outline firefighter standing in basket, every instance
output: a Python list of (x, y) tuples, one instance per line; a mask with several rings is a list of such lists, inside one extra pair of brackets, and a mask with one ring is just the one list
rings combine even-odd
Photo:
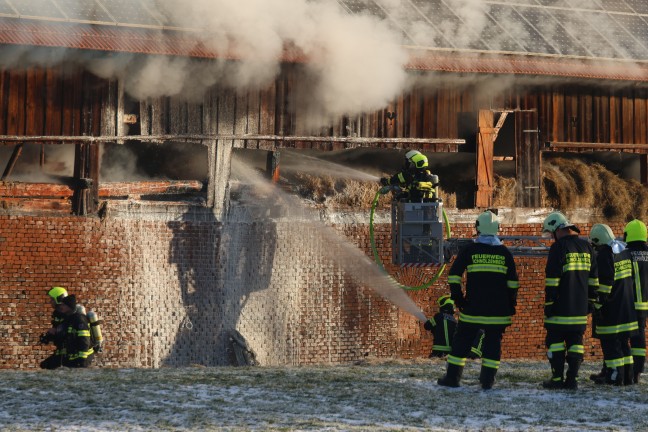
[[(543, 232), (551, 235), (554, 241), (550, 248), (545, 269), (545, 287), (544, 326), (547, 332), (546, 337), (547, 354), (551, 367), (552, 375), (551, 379), (543, 382), (543, 387), (551, 389), (577, 389), (577, 379), (584, 352), (583, 337), (587, 324), (587, 315), (594, 310), (594, 303), (597, 299), (598, 273), (593, 247), (587, 240), (579, 238), (580, 229), (567, 220), (566, 216), (560, 212), (552, 212), (543, 221)], [(565, 376), (565, 363), (567, 361), (568, 369)]]
[(629, 222), (624, 229), (624, 240), (627, 244), (627, 248), (631, 251), (633, 265), (633, 269), (635, 273), (634, 298), (636, 314), (636, 318), (638, 322), (638, 331), (631, 335), (630, 340), (634, 366), (634, 373), (633, 384), (639, 383), (640, 375), (644, 371), (646, 356), (646, 339), (645, 335), (646, 319), (648, 312), (648, 251), (647, 238), (648, 238), (646, 226), (642, 221), (636, 219)]
[[(484, 335), (481, 368), (479, 379), (482, 388), (486, 390), (492, 388), (501, 358), (501, 343), (504, 331), (512, 322), (512, 317), (515, 313), (517, 294), (519, 283), (513, 256), (507, 247), (503, 245), (497, 236), (499, 229), (499, 220), (493, 212), (487, 210), (478, 216), (476, 223), (477, 239), (459, 252), (449, 272), (448, 279), (452, 299), (460, 310), (459, 321), (456, 334), (453, 339), (451, 352), (448, 357), (446, 374), (437, 381), (440, 386), (459, 387), (466, 360), (471, 351), (471, 345), (480, 331), (484, 329)], [(461, 283), (463, 272), (467, 273), (465, 295), (462, 291)]]
[(44, 369), (54, 369), (64, 366), (74, 368), (82, 368), (90, 366), (94, 352), (92, 347), (90, 326), (87, 316), (77, 307), (76, 296), (68, 294), (63, 287), (54, 287), (47, 292), (55, 311), (52, 315), (52, 327), (39, 338), (44, 345), (52, 341), (56, 347), (55, 353), (40, 363), (40, 367)]
[(406, 152), (403, 170), (394, 175), (390, 178), (381, 178), (380, 182), (382, 186), (396, 186), (400, 188), (400, 192), (394, 198), (398, 200), (405, 200), (409, 202), (416, 202), (433, 201), (438, 199), (438, 187), (439, 183), (438, 176), (432, 174), (428, 169), (428, 158), (416, 149)]
[(595, 322), (594, 333), (600, 340), (604, 358), (605, 368), (604, 373), (592, 379), (598, 384), (612, 384), (617, 385), (632, 384), (634, 375), (633, 370), (633, 361), (630, 345), (630, 335), (638, 329), (634, 304), (634, 295), (633, 291), (634, 283), (631, 252), (626, 248), (624, 243), (616, 240), (610, 227), (604, 224), (595, 224), (590, 231), (589, 239), (596, 249), (596, 259), (599, 279), (598, 298), (593, 316)]

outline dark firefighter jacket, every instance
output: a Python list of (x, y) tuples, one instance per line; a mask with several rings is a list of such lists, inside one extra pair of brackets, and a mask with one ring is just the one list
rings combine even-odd
[(64, 351), (63, 362), (63, 366), (72, 367), (84, 367), (89, 366), (94, 351), (91, 346), (91, 338), (89, 322), (86, 316), (79, 312), (74, 312), (65, 318), (61, 324), (57, 327), (57, 332), (55, 342), (56, 346), (61, 346)]
[(639, 314), (641, 316), (645, 317), (648, 313), (648, 245), (642, 241), (636, 241), (627, 243), (627, 249), (631, 250), (634, 272), (634, 294), (635, 308)]
[(432, 355), (441, 355), (448, 354), (451, 350), (452, 339), (456, 330), (457, 322), (454, 316), (450, 313), (438, 312), (434, 316), (431, 322), (433, 326), (433, 340)]
[[(448, 278), (452, 298), (461, 311), (459, 321), (473, 324), (505, 326), (512, 324), (511, 316), (515, 314), (517, 291), (519, 284), (513, 256), (505, 245), (490, 245), (476, 242), (468, 245), (460, 251), (450, 270)], [(461, 287), (461, 278), (466, 271), (466, 291), (464, 297)]]
[(597, 297), (598, 281), (598, 271), (593, 249), (589, 242), (574, 235), (568, 235), (554, 242), (550, 247), (545, 272), (545, 328), (569, 331), (584, 331), (587, 324), (587, 315)]
[(628, 336), (630, 332), (638, 329), (638, 325), (634, 305), (634, 282), (632, 265), (631, 252), (627, 249), (615, 254), (610, 246), (605, 245), (598, 249), (596, 255), (599, 282), (598, 295), (600, 307), (595, 314), (595, 332), (598, 337), (607, 337), (624, 334)]
[[(56, 329), (62, 324), (66, 317), (63, 313), (54, 310), (51, 317), (51, 322), (52, 328)], [(63, 337), (54, 337), (52, 340), (56, 348), (54, 354), (59, 355), (64, 355), (65, 353), (63, 341)]]
[(423, 199), (429, 199), (436, 198), (436, 187), (438, 184), (434, 183), (433, 177), (430, 171), (426, 169), (410, 169), (397, 173), (389, 179), (389, 185), (398, 185), (403, 191), (400, 197), (402, 198), (406, 198), (411, 201), (420, 201)]

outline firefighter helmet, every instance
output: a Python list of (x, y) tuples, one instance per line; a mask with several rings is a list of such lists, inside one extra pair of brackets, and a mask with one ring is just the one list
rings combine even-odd
[(440, 307), (443, 307), (449, 305), (454, 305), (454, 301), (452, 300), (450, 295), (444, 295), (440, 297), (439, 297), (437, 301)]
[(614, 234), (609, 226), (605, 224), (595, 224), (590, 231), (589, 238), (592, 244), (596, 246), (609, 245), (615, 238)]
[(487, 210), (480, 214), (477, 219), (475, 225), (476, 229), (479, 234), (488, 235), (495, 235), (499, 232), (500, 223), (497, 215), (491, 211)]
[(420, 152), (416, 150), (411, 150), (405, 154), (406, 163), (409, 166), (415, 167), (420, 169), (428, 167), (428, 161), (427, 157)]
[(61, 304), (62, 300), (69, 295), (66, 289), (62, 287), (58, 286), (53, 286), (47, 293), (55, 302), (57, 304)]
[(648, 239), (647, 229), (645, 224), (641, 220), (635, 219), (628, 223), (625, 227), (624, 232), (624, 239), (626, 242), (641, 241), (646, 242)]
[(558, 229), (567, 228), (573, 228), (575, 231), (580, 232), (574, 224), (570, 223), (564, 214), (558, 211), (556, 211), (549, 214), (545, 219), (543, 223), (543, 227), (542, 231), (552, 233), (556, 232)]

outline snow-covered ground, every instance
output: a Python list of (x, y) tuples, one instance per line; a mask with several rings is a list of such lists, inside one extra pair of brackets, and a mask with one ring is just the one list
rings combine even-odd
[(598, 386), (588, 381), (589, 374), (598, 371), (600, 363), (584, 363), (579, 391), (549, 391), (541, 388), (540, 382), (548, 376), (549, 365), (545, 362), (503, 361), (495, 387), (489, 391), (482, 391), (477, 384), (480, 363), (470, 363), (466, 368), (462, 388), (450, 389), (438, 386), (435, 381), (445, 370), (445, 362), (428, 359), (412, 361), (370, 361), (355, 365), (288, 368), (272, 367), (244, 367), (160, 369), (104, 369), (41, 371), (0, 371), (0, 431), (38, 430), (59, 431), (228, 430), (314, 430), (337, 431), (392, 430), (532, 430), (545, 431), (604, 430), (627, 431), (648, 430), (648, 383), (627, 387)]

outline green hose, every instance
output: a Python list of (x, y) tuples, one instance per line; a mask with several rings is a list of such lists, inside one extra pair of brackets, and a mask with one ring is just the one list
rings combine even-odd
[[(380, 189), (376, 194), (372, 203), (370, 215), (370, 240), (374, 259), (378, 266), (388, 275), (380, 258), (375, 245), (374, 230), (374, 221), (375, 209), (382, 194)], [(395, 283), (405, 290), (410, 291), (415, 291), (425, 289), (429, 287), (438, 280), (445, 269), (446, 265), (445, 262), (431, 279), (418, 286), (410, 286), (401, 284), (394, 280)], [(445, 209), (442, 209), (443, 218), (446, 226), (446, 235), (448, 239), (451, 234), (449, 222)], [(389, 278), (393, 278), (389, 274)]]

